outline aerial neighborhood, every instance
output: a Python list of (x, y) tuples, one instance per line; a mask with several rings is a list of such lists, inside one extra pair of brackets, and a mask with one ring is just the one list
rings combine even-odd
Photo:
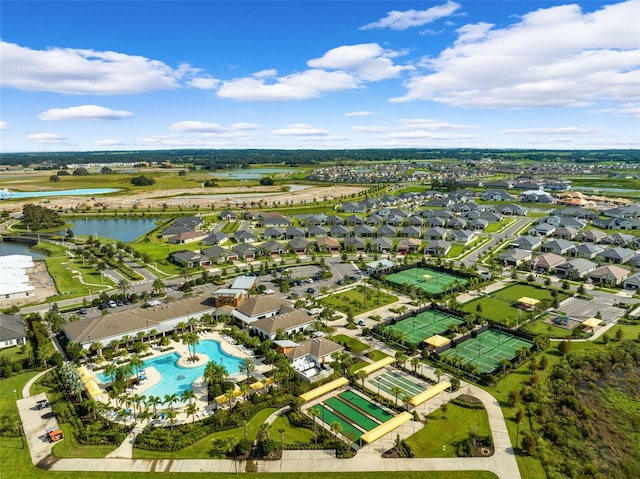
[[(213, 472), (250, 471), (251, 461), (258, 460), (263, 471), (275, 471), (304, 450), (328, 453), (361, 472), (385, 469), (381, 461), (410, 461), (426, 469), (450, 447), (462, 470), (486, 469), (501, 477), (524, 477), (521, 464), (534, 458), (548, 468), (542, 446), (549, 443), (551, 423), (568, 421), (561, 410), (538, 411), (531, 390), (545, 395), (558, 365), (570, 359), (574, 343), (600, 355), (614, 347), (636, 355), (640, 289), (640, 208), (637, 197), (594, 194), (546, 172), (553, 166), (540, 162), (541, 176), (509, 176), (500, 162), (480, 162), (476, 179), (451, 180), (457, 164), (452, 161), (444, 175), (441, 164), (362, 165), (362, 169), (329, 167), (305, 171), (296, 195), (284, 187), (264, 201), (234, 200), (232, 195), (210, 200), (194, 189), (141, 200), (131, 208), (119, 196), (15, 199), (3, 201), (3, 245), (19, 245), (25, 253), (0, 255), (2, 307), (1, 372), (5, 382), (27, 370), (41, 371), (39, 393), (22, 392), (15, 421), (36, 457), (59, 457), (50, 470), (75, 470), (57, 444), (73, 438), (79, 451), (100, 443), (104, 458), (150, 459), (164, 453), (180, 462), (180, 469), (196, 471), (199, 442), (208, 437), (207, 469)], [(578, 185), (625, 168), (621, 166), (609, 172), (572, 173)], [(371, 174), (398, 175), (390, 182), (372, 183)], [(455, 431), (455, 439), (438, 438), (439, 428)], [(151, 166), (143, 167), (158, 177), (171, 173)], [(32, 251), (47, 252), (44, 260), (31, 258)]]

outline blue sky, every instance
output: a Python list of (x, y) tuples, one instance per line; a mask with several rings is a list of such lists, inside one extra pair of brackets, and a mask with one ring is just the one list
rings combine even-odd
[(170, 149), (183, 148), (403, 148), (638, 148), (640, 144), (640, 0), (618, 1), (405, 1), (94, 1), (40, 2), (3, 0), (0, 4), (0, 152)]

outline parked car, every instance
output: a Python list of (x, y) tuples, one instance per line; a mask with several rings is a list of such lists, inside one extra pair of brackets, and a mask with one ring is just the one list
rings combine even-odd
[(78, 309), (78, 314), (83, 315), (85, 315), (89, 312), (85, 309), (83, 308), (79, 310)]
[(115, 301), (111, 300), (108, 302), (108, 306), (111, 308), (115, 308), (117, 307), (117, 303)]
[(365, 326), (366, 324), (366, 322), (362, 319), (361, 318), (358, 322), (358, 325), (361, 326)]
[(314, 288), (307, 288), (306, 292), (313, 295), (318, 293), (318, 291)]

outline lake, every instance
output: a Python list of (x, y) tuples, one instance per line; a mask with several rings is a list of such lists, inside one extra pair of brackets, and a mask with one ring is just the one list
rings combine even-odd
[(33, 250), (29, 248), (29, 245), (21, 243), (17, 243), (6, 241), (0, 243), (0, 256), (5, 256), (17, 254), (22, 255), (26, 255), (30, 256), (35, 260), (40, 260), (45, 258), (48, 256), (46, 254), (37, 250)]
[(55, 191), (19, 192), (15, 192), (7, 190), (0, 190), (0, 199), (15, 199), (32, 198), (43, 197), (66, 196), (85, 195), (90, 196), (111, 193), (119, 191), (117, 188), (92, 188), (88, 189), (61, 190)]
[(111, 219), (74, 219), (71, 228), (75, 236), (94, 236), (110, 238), (117, 241), (128, 242), (133, 241), (147, 233), (156, 227), (156, 222), (159, 218), (113, 218)]

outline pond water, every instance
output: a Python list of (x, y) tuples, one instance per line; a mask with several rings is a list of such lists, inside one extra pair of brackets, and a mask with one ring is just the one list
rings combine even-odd
[(4, 242), (0, 242), (0, 256), (5, 256), (17, 254), (22, 255), (26, 255), (30, 256), (35, 260), (40, 260), (45, 258), (48, 256), (43, 252), (36, 250), (30, 249), (29, 245), (21, 243), (17, 243), (6, 241), (2, 241)]
[(133, 241), (147, 233), (156, 227), (156, 222), (159, 218), (113, 218), (111, 219), (77, 219), (71, 220), (73, 224), (71, 228), (75, 236), (94, 236), (110, 238), (117, 241), (128, 242)]
[(578, 186), (573, 188), (576, 190), (579, 190), (596, 192), (600, 191), (604, 192), (623, 193), (635, 193), (638, 191), (631, 189), (618, 188), (600, 187), (592, 187)]
[(26, 192), (15, 192), (7, 190), (0, 190), (0, 199), (21, 199), (25, 198), (48, 197), (66, 196), (85, 195), (97, 195), (111, 193), (119, 191), (117, 188), (92, 188), (88, 189), (78, 189), (68, 190), (48, 191)]
[(265, 176), (290, 173), (298, 170), (289, 168), (251, 168), (247, 169), (241, 168), (242, 169), (225, 170), (217, 171), (211, 174), (214, 176), (232, 179), (259, 179)]

